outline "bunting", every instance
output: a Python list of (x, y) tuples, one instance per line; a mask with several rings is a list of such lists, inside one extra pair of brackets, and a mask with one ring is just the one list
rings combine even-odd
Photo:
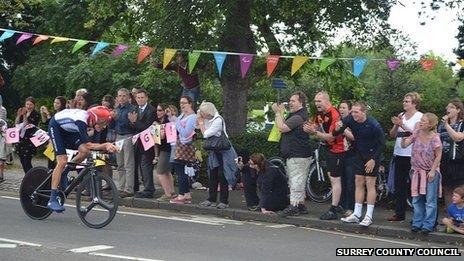
[(140, 64), (147, 56), (151, 54), (154, 49), (154, 48), (147, 46), (142, 46), (140, 49), (139, 53), (137, 57), (137, 64)]
[(436, 64), (436, 60), (428, 59), (422, 59), (424, 60), (420, 60), (421, 65), (422, 65), (424, 70), (427, 71), (431, 70), (434, 66)]
[(98, 42), (93, 51), (91, 55), (94, 56), (98, 53), (102, 51), (104, 49), (109, 46), (109, 43), (105, 42)]
[(390, 71), (396, 71), (394, 70), (398, 69), (399, 65), (400, 65), (400, 61), (396, 59), (390, 59), (386, 60), (386, 62), (387, 66)]
[(216, 63), (217, 68), (220, 78), (222, 74), (222, 69), (224, 62), (226, 58), (226, 53), (218, 52), (213, 52), (213, 53)]
[(320, 63), (320, 66), (319, 71), (321, 71), (321, 72), (326, 70), (329, 66), (335, 62), (337, 60), (334, 58), (323, 58)]
[(239, 56), (240, 60), (240, 67), (242, 79), (243, 77), (244, 79), (247, 72), (248, 71), (253, 59), (253, 54), (242, 54)]
[(309, 57), (303, 56), (295, 56), (293, 59), (291, 71), (291, 75), (293, 76), (301, 67), (301, 66), (309, 60)]
[(78, 41), (77, 41), (73, 48), (71, 53), (74, 53), (84, 46), (90, 42), (85, 40), (80, 40)]
[(5, 30), (1, 36), (0, 37), (0, 42), (13, 36), (14, 35), (14, 31), (9, 30)]
[(193, 52), (189, 52), (188, 57), (189, 74), (191, 74), (201, 54), (200, 52), (194, 51)]
[(129, 46), (125, 45), (118, 45), (112, 53), (112, 56), (115, 57), (119, 56), (121, 54), (129, 48)]
[[(73, 47), (71, 53), (75, 53), (81, 49), (85, 45), (96, 43), (91, 55), (94, 56), (112, 44), (116, 46), (110, 55), (117, 57), (132, 46), (121, 44), (115, 44), (104, 42), (97, 42), (89, 40), (78, 39), (24, 32), (8, 29), (0, 28), (3, 32), (0, 36), (0, 42), (3, 42), (16, 34), (20, 35), (16, 41), (16, 45), (35, 37), (33, 44), (34, 46), (51, 38), (51, 44), (68, 41), (76, 42)], [(189, 51), (185, 49), (174, 49), (166, 48), (164, 52), (163, 61), (163, 69), (167, 66), (177, 51), (188, 52), (188, 58), (189, 74), (193, 71), (199, 58), (202, 53), (212, 53), (214, 57), (219, 76), (221, 77), (224, 63), (227, 55), (232, 55), (239, 56), (240, 62), (240, 72), (243, 79), (245, 77), (255, 56), (261, 56), (257, 54), (249, 54), (229, 52), (200, 50), (193, 51)], [(359, 77), (362, 73), (367, 63), (367, 59), (358, 57), (352, 58), (347, 58), (339, 57), (335, 58), (295, 56), (266, 55), (267, 72), (268, 78), (272, 75), (278, 63), (281, 58), (292, 59), (291, 73), (292, 77), (309, 59), (316, 60), (320, 60), (319, 71), (324, 71), (337, 60), (351, 60), (353, 63), (353, 75)], [(389, 71), (396, 71), (399, 67), (402, 61), (395, 59), (390, 59), (374, 58), (369, 61), (384, 61)], [(147, 46), (142, 46), (137, 57), (137, 63), (140, 64), (147, 56), (151, 54), (154, 48)], [(433, 59), (423, 59), (419, 61), (425, 71), (433, 69), (437, 61)], [(464, 68), (464, 59), (455, 61)]]
[(20, 43), (33, 37), (33, 34), (28, 33), (25, 33), (21, 34), (21, 35), (16, 42), (16, 45), (19, 45)]
[(353, 74), (355, 77), (359, 77), (363, 71), (367, 62), (367, 59), (365, 58), (356, 57), (353, 61)]
[(39, 44), (41, 42), (49, 39), (49, 36), (43, 35), (38, 35), (35, 40), (34, 39), (33, 45)]
[(69, 41), (69, 38), (61, 37), (53, 37), (53, 41), (52, 39), (51, 44), (62, 42)]
[(267, 76), (270, 77), (274, 71), (277, 65), (280, 58), (280, 56), (278, 55), (268, 55), (266, 59), (267, 67)]
[(173, 49), (165, 48), (163, 58), (163, 69), (165, 69), (168, 65), (177, 51), (177, 49)]

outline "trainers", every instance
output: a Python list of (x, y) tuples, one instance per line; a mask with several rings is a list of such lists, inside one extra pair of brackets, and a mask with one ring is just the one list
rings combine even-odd
[(353, 214), (353, 211), (349, 209), (348, 209), (344, 211), (343, 216), (346, 217), (351, 216), (349, 215)]
[(365, 226), (366, 227), (370, 226), (373, 222), (372, 218), (366, 215), (364, 219), (359, 223), (361, 226)]
[(414, 225), (411, 229), (411, 232), (416, 233), (420, 231), (422, 229), (418, 227), (414, 227)]
[(198, 204), (201, 206), (204, 207), (209, 207), (214, 203), (208, 200), (206, 200)]
[(428, 234), (432, 232), (432, 231), (428, 229), (424, 228), (422, 228), (420, 232), (421, 232), (422, 235), (430, 235)]
[(54, 199), (50, 199), (47, 205), (47, 208), (53, 211), (58, 212), (63, 212), (65, 210), (64, 206), (61, 205), (56, 198)]
[(345, 211), (343, 207), (339, 205), (339, 207), (338, 205), (335, 209), (335, 213), (338, 214), (342, 215), (346, 212)]
[(257, 206), (252, 206), (248, 207), (248, 210), (251, 211), (259, 211), (260, 209), (260, 207), (256, 205)]
[(288, 207), (283, 210), (278, 212), (277, 214), (281, 217), (294, 216), (298, 216), (300, 213), (298, 207), (291, 205), (288, 206)]
[(329, 210), (322, 214), (320, 217), (321, 220), (334, 220), (338, 219), (337, 213), (335, 212), (331, 209), (329, 209)]
[(164, 194), (163, 195), (157, 198), (156, 200), (160, 202), (169, 202), (171, 200), (171, 196), (168, 196)]
[(223, 203), (219, 203), (216, 208), (219, 209), (224, 209), (228, 208), (228, 204)]
[(354, 213), (349, 216), (344, 218), (341, 218), (341, 221), (347, 223), (359, 223), (359, 219), (361, 218), (357, 217)]
[(307, 208), (304, 204), (298, 204), (298, 206), (299, 214), (303, 214), (304, 215), (309, 213), (308, 209)]

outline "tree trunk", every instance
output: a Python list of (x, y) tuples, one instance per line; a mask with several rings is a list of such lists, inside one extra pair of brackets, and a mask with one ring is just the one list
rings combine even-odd
[[(238, 56), (231, 55), (226, 58), (222, 75), (221, 82), (223, 90), (223, 112), (229, 135), (234, 136), (241, 133), (245, 130), (247, 118), (247, 102), (248, 90), (251, 85), (250, 77), (253, 76), (248, 74), (243, 80), (240, 73), (240, 61)], [(224, 10), (226, 10), (226, 18), (224, 30), (221, 36), (219, 49), (232, 52), (256, 53), (256, 45), (253, 38), (253, 34), (250, 27), (251, 19), (251, 0), (237, 0), (235, 1), (224, 1)]]

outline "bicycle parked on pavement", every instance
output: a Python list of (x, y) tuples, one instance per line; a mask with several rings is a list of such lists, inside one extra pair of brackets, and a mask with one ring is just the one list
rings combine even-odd
[[(72, 167), (79, 171), (78, 176), (71, 180), (66, 188), (60, 188), (58, 195), (58, 201), (63, 206), (66, 198), (76, 189), (76, 207), (78, 215), (82, 222), (88, 227), (97, 229), (105, 227), (112, 221), (116, 214), (118, 207), (119, 194), (117, 188), (112, 179), (101, 171), (99, 167), (105, 164), (112, 165), (104, 158), (105, 154), (97, 151), (92, 151), (87, 159), (87, 163), (76, 163), (68, 162), (66, 167)], [(20, 185), (20, 199), (21, 205), (25, 213), (31, 218), (37, 220), (41, 220), (47, 218), (53, 212), (46, 207), (50, 197), (52, 171), (44, 167), (35, 167), (26, 173)], [(80, 165), (84, 169), (77, 169)]]

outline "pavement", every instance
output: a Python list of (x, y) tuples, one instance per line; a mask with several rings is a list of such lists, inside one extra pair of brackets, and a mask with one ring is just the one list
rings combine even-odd
[[(295, 217), (281, 218), (274, 215), (264, 215), (259, 212), (251, 212), (246, 209), (245, 200), (242, 191), (230, 191), (229, 196), (229, 208), (223, 210), (207, 207), (201, 207), (198, 204), (207, 198), (207, 191), (201, 190), (192, 190), (192, 204), (181, 205), (159, 202), (153, 199), (124, 198), (119, 202), (123, 206), (131, 208), (161, 209), (199, 215), (211, 215), (241, 221), (248, 221), (267, 222), (280, 224), (284, 224), (327, 230), (369, 235), (373, 237), (386, 237), (398, 239), (407, 239), (460, 246), (464, 246), (464, 236), (456, 234), (448, 234), (440, 232), (434, 232), (426, 236), (410, 232), (411, 211), (408, 211), (406, 220), (399, 222), (390, 222), (385, 219), (394, 214), (393, 210), (380, 206), (376, 206), (374, 213), (374, 222), (370, 227), (366, 228), (356, 224), (349, 224), (343, 223), (339, 220), (329, 221), (320, 220), (319, 216), (330, 207), (330, 203), (317, 203), (306, 200), (306, 205), (309, 210), (309, 214)], [(5, 171), (5, 176), (6, 180), (0, 184), (0, 190), (11, 195), (17, 195), (20, 183), (24, 174), (17, 163), (9, 166)], [(36, 157), (33, 161), (33, 166), (46, 166), (46, 161)], [(162, 195), (162, 189), (158, 188), (155, 193), (155, 198)], [(73, 201), (69, 198), (67, 202)]]

